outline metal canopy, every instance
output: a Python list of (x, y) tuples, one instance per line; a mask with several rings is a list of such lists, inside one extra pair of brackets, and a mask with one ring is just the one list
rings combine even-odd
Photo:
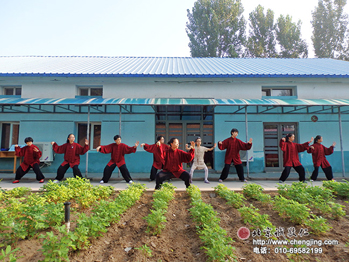
[(0, 105), (198, 105), (205, 106), (209, 105), (224, 106), (349, 106), (349, 99), (206, 99), (184, 98), (98, 98), (94, 97), (78, 98), (18, 98), (14, 97), (10, 98), (1, 97), (0, 100)]

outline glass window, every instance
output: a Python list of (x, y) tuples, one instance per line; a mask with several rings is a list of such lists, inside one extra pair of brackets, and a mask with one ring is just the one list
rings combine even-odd
[(79, 87), (78, 95), (83, 96), (103, 96), (103, 88), (101, 87)]
[(181, 106), (168, 106), (167, 108), (167, 112), (181, 112)]
[(4, 94), (7, 95), (13, 95), (14, 89), (12, 88), (5, 88), (5, 90)]
[(271, 96), (292, 96), (292, 89), (272, 89), (271, 92)]
[(10, 125), (12, 124), (7, 123), (3, 123), (2, 126), (2, 133), (1, 148), (3, 149), (7, 149), (11, 146), (9, 146), (10, 136)]
[(102, 96), (103, 94), (103, 89), (101, 88), (91, 88), (91, 96)]
[(196, 115), (192, 114), (190, 115), (184, 115), (182, 116), (182, 120), (201, 120), (201, 115)]
[(183, 108), (183, 112), (200, 112), (201, 110), (201, 106), (184, 106)]
[(166, 112), (166, 106), (157, 106), (157, 111), (160, 112)]
[[(95, 149), (100, 145), (101, 135), (101, 124), (99, 123), (91, 123), (89, 127), (89, 141), (90, 149)], [(87, 123), (78, 123), (78, 143), (82, 146), (84, 146), (86, 137), (87, 137)], [(90, 139), (93, 138), (92, 140)]]
[(164, 114), (158, 114), (156, 115), (157, 119), (158, 120), (166, 120), (166, 115)]
[(19, 124), (17, 123), (3, 123), (2, 126), (1, 149), (9, 149), (11, 146), (12, 145), (18, 144), (19, 130)]
[(17, 144), (18, 144), (19, 132), (19, 124), (12, 124), (12, 145)]
[(21, 92), (22, 88), (15, 88), (15, 95), (21, 95)]
[(13, 87), (9, 86), (11, 87), (4, 87), (3, 90), (3, 95), (9, 95), (13, 96), (14, 95), (19, 95), (20, 97), (21, 93), (21, 89), (23, 88), (19, 87)]
[(88, 96), (88, 88), (80, 88), (80, 96)]
[(262, 96), (293, 96), (293, 89), (291, 88), (263, 88), (262, 91)]
[(93, 145), (92, 145), (94, 149), (98, 147), (100, 145), (101, 137), (101, 126), (100, 124), (98, 125), (94, 125), (93, 134)]

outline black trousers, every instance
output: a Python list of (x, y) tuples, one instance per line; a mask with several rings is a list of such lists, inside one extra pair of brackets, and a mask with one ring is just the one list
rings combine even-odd
[[(155, 189), (160, 189), (162, 184), (165, 180), (168, 180), (176, 177), (170, 172), (166, 172), (160, 171), (156, 176), (156, 184)], [(190, 185), (190, 175), (188, 172), (184, 171), (180, 176), (179, 178), (184, 181), (187, 189)]]
[[(65, 166), (60, 165), (57, 171), (57, 175), (55, 179), (61, 181), (63, 179), (66, 172), (70, 166), (69, 164), (63, 165)], [(80, 169), (79, 170), (78, 165), (74, 165), (72, 169), (73, 169), (73, 173), (74, 177), (78, 177), (77, 176), (82, 178), (82, 175)]]
[(158, 169), (156, 167), (152, 166), (150, 173), (150, 180), (152, 181), (156, 179), (156, 175), (158, 171)]
[[(45, 178), (40, 169), (38, 164), (36, 163), (35, 163), (32, 168), (34, 172), (36, 175), (36, 179), (39, 181)], [(31, 167), (24, 171), (20, 165), (16, 171), (16, 173), (15, 180), (19, 180), (29, 171)]]
[[(299, 175), (299, 181), (305, 181), (305, 170), (303, 166), (301, 165), (299, 166), (293, 166), (293, 167)], [(286, 166), (283, 171), (279, 179), (279, 180), (284, 181), (287, 179), (290, 173), (290, 171), (292, 167), (288, 166)]]
[[(243, 165), (241, 164), (237, 165), (234, 165), (238, 176), (241, 181), (245, 180), (244, 175)], [(230, 164), (225, 164), (225, 165), (221, 173), (221, 175), (219, 179), (224, 180), (228, 177), (229, 172), (230, 168)]]
[[(330, 166), (326, 168), (322, 168), (323, 172), (324, 172), (326, 177), (328, 180), (332, 180), (333, 178), (333, 176), (332, 167)], [(319, 170), (319, 167), (314, 166), (314, 170), (312, 174), (311, 179), (315, 181), (317, 179)]]
[[(116, 164), (112, 164), (111, 166), (106, 166), (103, 173), (103, 177), (102, 180), (106, 183), (108, 182), (112, 174), (112, 173), (116, 167)], [(125, 164), (120, 167), (119, 168), (120, 171), (123, 177), (127, 183), (132, 179), (128, 170), (126, 166), (126, 164)]]

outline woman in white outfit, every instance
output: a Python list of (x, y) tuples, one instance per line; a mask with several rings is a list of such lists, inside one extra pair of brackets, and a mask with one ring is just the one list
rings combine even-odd
[[(193, 163), (191, 167), (190, 174), (190, 182), (192, 181), (193, 173), (195, 169), (202, 170), (200, 169), (204, 169), (205, 171), (205, 178), (204, 182), (207, 183), (209, 183), (208, 178), (208, 169), (204, 161), (204, 156), (205, 152), (210, 151), (211, 151), (216, 147), (216, 143), (215, 142), (214, 147), (210, 148), (209, 148), (202, 146), (201, 145), (201, 139), (199, 136), (195, 141), (196, 144), (195, 149), (195, 153)], [(187, 144), (185, 149), (189, 150), (190, 149)]]

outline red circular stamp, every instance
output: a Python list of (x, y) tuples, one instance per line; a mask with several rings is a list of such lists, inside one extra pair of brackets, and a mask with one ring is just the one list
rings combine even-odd
[(248, 228), (244, 227), (240, 227), (237, 232), (237, 234), (240, 239), (245, 240), (249, 238), (250, 234), (250, 230)]

